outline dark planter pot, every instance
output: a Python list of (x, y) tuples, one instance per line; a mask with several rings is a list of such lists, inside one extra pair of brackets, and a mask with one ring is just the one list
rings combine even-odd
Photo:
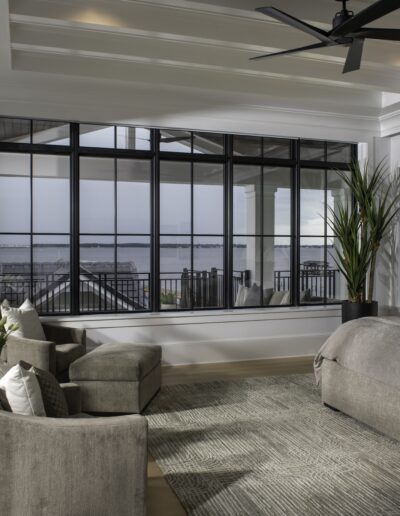
[(342, 301), (342, 323), (352, 320), (364, 317), (374, 316), (378, 316), (378, 302), (374, 301), (371, 303), (354, 303), (347, 301)]

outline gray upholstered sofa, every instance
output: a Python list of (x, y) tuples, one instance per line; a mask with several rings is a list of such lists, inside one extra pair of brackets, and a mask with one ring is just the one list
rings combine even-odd
[(328, 339), (315, 358), (314, 367), (317, 380), (321, 388), (322, 401), (327, 405), (353, 417), (381, 432), (400, 441), (400, 317), (369, 317), (352, 321), (342, 325)]
[(44, 322), (42, 325), (47, 341), (42, 341), (22, 338), (11, 335), (8, 339), (7, 344), (3, 349), (1, 358), (11, 365), (15, 364), (22, 360), (39, 368), (51, 372), (57, 377), (59, 381), (68, 381), (68, 371), (70, 364), (82, 356), (86, 353), (86, 333), (84, 329), (70, 328)]
[[(77, 417), (62, 419), (20, 416), (0, 410), (0, 512), (5, 516), (144, 516), (147, 473), (147, 423), (145, 418), (137, 415), (105, 418)], [(70, 412), (80, 412), (79, 387), (69, 384), (63, 386)]]

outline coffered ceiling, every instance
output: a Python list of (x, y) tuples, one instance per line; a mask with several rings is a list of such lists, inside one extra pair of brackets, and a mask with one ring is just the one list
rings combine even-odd
[[(79, 0), (1, 0), (0, 16), (0, 70), (3, 74), (3, 87), (11, 87), (17, 78), (31, 83), (33, 92), (38, 88), (38, 83), (75, 88), (84, 81), (91, 85), (93, 95), (103, 99), (105, 89), (113, 84), (125, 94), (133, 87), (145, 90), (169, 89), (171, 96), (178, 91), (213, 106), (223, 99), (240, 99), (248, 105), (317, 110), (370, 117), (382, 115), (382, 92), (389, 92), (390, 105), (397, 102), (400, 91), (400, 42), (366, 41), (362, 70), (344, 75), (342, 69), (347, 49), (338, 47), (267, 60), (249, 61), (249, 57), (314, 43), (312, 38), (254, 11), (260, 5), (272, 5), (327, 30), (340, 4), (332, 0), (268, 0), (263, 4), (262, 0)], [(400, 9), (373, 25), (400, 28)], [(351, 0), (349, 7), (357, 12), (374, 2), (368, 0)]]

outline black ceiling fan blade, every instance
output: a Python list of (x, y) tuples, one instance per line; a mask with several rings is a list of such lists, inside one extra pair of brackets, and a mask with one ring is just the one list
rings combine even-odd
[(306, 46), (288, 50), (257, 56), (250, 58), (250, 60), (256, 60), (288, 54), (292, 54), (304, 51), (320, 48), (326, 47), (329, 46), (325, 43), (316, 43), (318, 44), (314, 44)]
[(286, 24), (292, 27), (302, 31), (308, 34), (313, 36), (323, 42), (328, 43), (332, 42), (332, 40), (329, 36), (328, 33), (316, 27), (312, 26), (273, 7), (260, 7), (255, 10), (262, 13)]
[(350, 35), (353, 37), (360, 37), (364, 38), (384, 40), (393, 41), (400, 41), (400, 29), (394, 29), (367, 28), (361, 29), (356, 33)]
[(362, 56), (363, 52), (364, 40), (363, 38), (357, 38), (353, 40), (353, 41), (349, 49), (345, 65), (342, 73), (346, 73), (358, 70), (360, 69), (361, 65)]
[(358, 31), (361, 27), (378, 19), (395, 10), (400, 8), (399, 0), (378, 0), (378, 1), (366, 8), (332, 31), (330, 35), (337, 36), (343, 36)]

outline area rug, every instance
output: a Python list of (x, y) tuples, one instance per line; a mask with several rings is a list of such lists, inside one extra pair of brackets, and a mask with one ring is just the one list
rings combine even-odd
[(400, 444), (382, 435), (346, 416), (323, 406), (312, 375), (291, 375), (293, 376), (267, 377), (163, 387), (161, 394), (147, 410), (150, 451), (188, 514), (199, 516), (276, 516), (400, 516)]

